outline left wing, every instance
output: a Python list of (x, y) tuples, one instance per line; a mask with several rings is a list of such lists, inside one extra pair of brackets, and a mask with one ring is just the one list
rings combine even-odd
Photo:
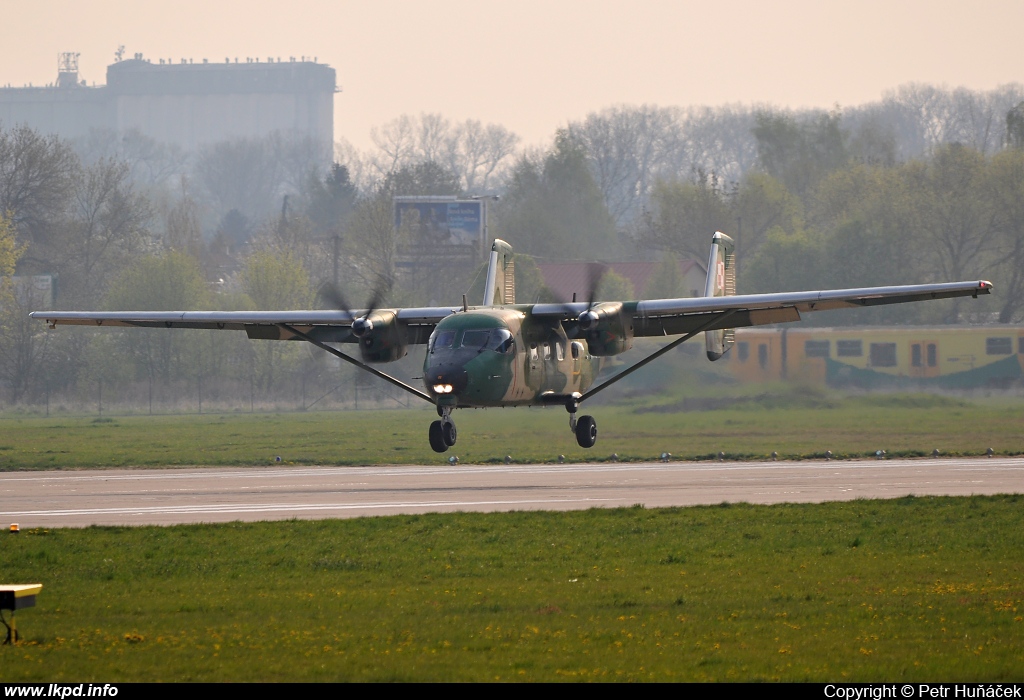
[[(40, 311), (29, 314), (32, 318), (44, 320), (52, 329), (58, 325), (73, 325), (230, 330), (244, 330), (250, 338), (267, 339), (291, 339), (296, 336), (282, 326), (292, 327), (321, 342), (358, 342), (351, 330), (352, 321), (366, 315), (367, 310), (305, 310), (297, 311), (126, 311), (103, 312), (83, 311)], [(370, 318), (392, 315), (407, 330), (408, 344), (423, 344), (439, 321), (457, 311), (459, 307), (423, 307), (402, 309), (377, 309), (370, 312)]]
[[(703, 297), (624, 302), (603, 302), (596, 305), (621, 303), (621, 312), (631, 317), (634, 337), (684, 334), (707, 325), (706, 330), (713, 330), (798, 321), (802, 313), (843, 308), (854, 308), (968, 296), (991, 293), (992, 284), (986, 280), (964, 282), (816, 291)], [(572, 322), (590, 309), (590, 305), (579, 302), (563, 304), (536, 304), (532, 310), (534, 316), (560, 318), (567, 323), (567, 331), (571, 330)], [(721, 322), (714, 322), (714, 315), (722, 315)]]

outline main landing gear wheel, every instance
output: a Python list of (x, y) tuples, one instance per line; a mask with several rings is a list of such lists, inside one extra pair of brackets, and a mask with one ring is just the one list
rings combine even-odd
[(584, 448), (588, 448), (593, 447), (596, 442), (597, 436), (596, 420), (591, 415), (584, 415), (579, 418), (576, 423), (575, 430), (576, 438), (579, 445)]
[(430, 424), (428, 435), (431, 448), (438, 453), (442, 453), (447, 451), (449, 447), (449, 443), (445, 439), (445, 432), (441, 421), (437, 420)]

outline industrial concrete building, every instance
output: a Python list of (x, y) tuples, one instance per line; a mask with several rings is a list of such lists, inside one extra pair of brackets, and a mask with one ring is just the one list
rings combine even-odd
[(336, 90), (335, 69), (311, 60), (256, 60), (213, 62), (173, 61), (160, 59), (157, 64), (139, 54), (108, 66), (106, 86), (89, 87), (78, 77), (77, 54), (60, 54), (56, 83), (43, 87), (0, 88), (0, 125), (7, 127), (24, 124), (41, 132), (72, 139), (88, 134), (91, 129), (105, 129), (122, 132), (134, 129), (156, 140), (190, 152), (205, 144), (241, 137), (262, 137), (274, 132), (317, 139), (329, 149), (333, 143), (333, 97)]

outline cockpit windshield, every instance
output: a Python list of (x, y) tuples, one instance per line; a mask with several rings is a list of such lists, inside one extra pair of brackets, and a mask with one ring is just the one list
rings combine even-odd
[[(487, 350), (492, 350), (501, 354), (507, 354), (513, 351), (514, 345), (513, 335), (509, 330), (503, 328), (499, 329), (475, 329), (463, 331), (458, 339), (458, 347), (480, 351)], [(455, 347), (458, 332), (454, 330), (446, 330), (442, 331), (435, 331), (429, 342), (429, 348), (431, 352)]]
[(431, 352), (437, 349), (449, 348), (453, 345), (456, 333), (454, 330), (444, 330), (446, 331), (435, 332), (430, 340), (429, 348)]

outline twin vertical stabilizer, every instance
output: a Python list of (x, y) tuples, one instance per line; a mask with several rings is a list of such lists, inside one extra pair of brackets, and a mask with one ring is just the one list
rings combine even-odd
[[(707, 271), (707, 278), (704, 296), (709, 297), (735, 296), (736, 290), (734, 241), (724, 233), (716, 232), (713, 237), (711, 251)], [(714, 361), (721, 358), (735, 342), (735, 328), (705, 331), (706, 352), (708, 359)]]
[(511, 246), (503, 240), (495, 239), (492, 245), (487, 273), (483, 302), (483, 306), (508, 305), (515, 303), (515, 284), (513, 250)]

